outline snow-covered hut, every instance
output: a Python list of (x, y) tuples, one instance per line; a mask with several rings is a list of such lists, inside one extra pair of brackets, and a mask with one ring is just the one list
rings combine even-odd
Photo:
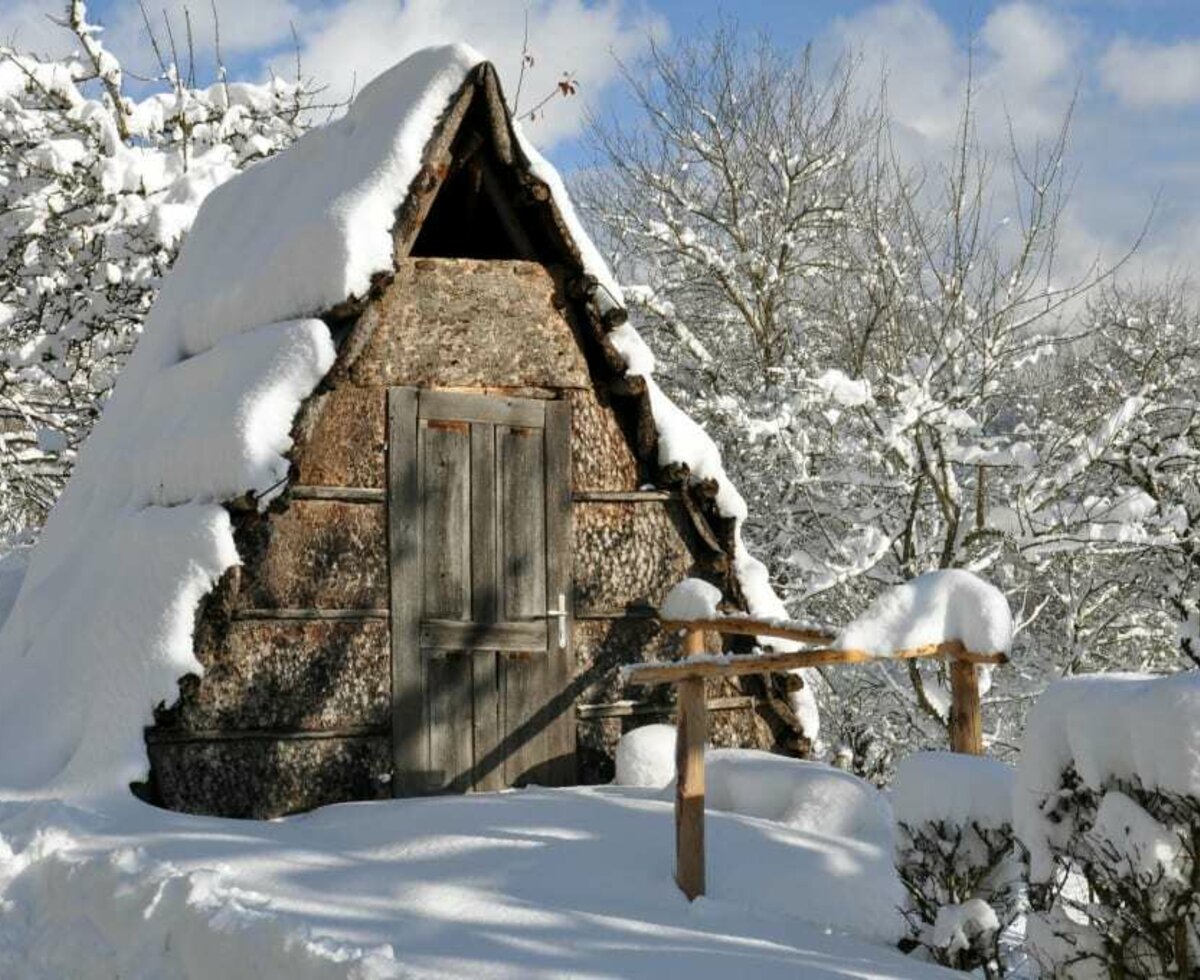
[[(45, 530), (0, 643), (0, 787), (108, 792), (134, 781), (149, 798), (182, 811), (264, 817), (349, 799), (596, 781), (611, 774), (611, 751), (623, 727), (666, 715), (666, 704), (629, 702), (615, 677), (620, 663), (671, 654), (675, 643), (647, 615), (677, 580), (695, 574), (718, 584), (730, 604), (767, 617), (783, 613), (761, 567), (740, 545), (744, 503), (727, 481), (712, 443), (654, 384), (650, 352), (627, 323), (620, 290), (579, 225), (559, 177), (515, 129), (492, 67), (465, 46), (421, 50), (366, 87), (345, 116), (216, 189), (207, 199), (147, 323), (145, 333)], [(804, 698), (713, 688), (715, 741), (750, 746), (803, 742)]]

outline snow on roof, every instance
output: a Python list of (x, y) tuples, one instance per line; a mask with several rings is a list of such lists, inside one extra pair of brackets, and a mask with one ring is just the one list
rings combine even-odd
[[(335, 349), (323, 321), (312, 318), (349, 298), (366, 295), (373, 275), (392, 269), (392, 218), (421, 167), (424, 148), (452, 97), (483, 58), (465, 45), (420, 50), (366, 86), (342, 118), (310, 132), (287, 151), (241, 173), (208, 195), (145, 324), (144, 334), (77, 463), (73, 476), (46, 524), (15, 604), (0, 633), (0, 788), (9, 794), (90, 796), (121, 792), (147, 772), (143, 727), (152, 723), (153, 705), (176, 700), (179, 677), (202, 670), (191, 649), (195, 609), (223, 573), (239, 561), (225, 502), (249, 492), (267, 496), (286, 479), (294, 415), (334, 362)], [(648, 379), (664, 462), (686, 462), (697, 479), (717, 479), (721, 512), (741, 520), (746, 507), (724, 474), (715, 444)], [(622, 304), (620, 289), (579, 222), (560, 177), (518, 133), (518, 141), (535, 174), (546, 182), (588, 273), (597, 280), (600, 308)], [(766, 570), (741, 545), (739, 532), (735, 568), (753, 615), (780, 616), (783, 606), (768, 585)], [(624, 325), (613, 338), (632, 372), (648, 375), (654, 358), (633, 329)]]

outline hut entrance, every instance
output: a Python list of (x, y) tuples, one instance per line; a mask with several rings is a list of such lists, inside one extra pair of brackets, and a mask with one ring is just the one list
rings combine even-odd
[(528, 783), (555, 785), (574, 783), (575, 730), (570, 681), (570, 406), (564, 401), (512, 398), (404, 387), (388, 390), (388, 517), (391, 566), (393, 794), (400, 796), (496, 789)]

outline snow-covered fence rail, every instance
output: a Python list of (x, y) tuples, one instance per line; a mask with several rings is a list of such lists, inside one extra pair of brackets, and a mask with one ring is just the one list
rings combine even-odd
[(827, 646), (763, 654), (705, 654), (704, 632), (765, 637), (803, 644), (836, 643), (839, 637), (832, 631), (803, 624), (715, 614), (692, 618), (673, 618), (669, 600), (659, 621), (665, 629), (684, 631), (684, 659), (675, 662), (632, 665), (622, 671), (624, 682), (644, 686), (670, 682), (677, 687), (676, 784), (676, 881), (689, 900), (705, 893), (704, 809), (705, 787), (704, 752), (708, 736), (707, 708), (704, 689), (705, 678), (767, 673), (827, 665), (893, 660), (940, 659), (950, 660), (952, 693), (951, 746), (954, 751), (982, 755), (982, 728), (978, 667), (1007, 663), (1008, 657), (1004, 651), (971, 651), (962, 640), (951, 639), (895, 650), (885, 655), (863, 649)]

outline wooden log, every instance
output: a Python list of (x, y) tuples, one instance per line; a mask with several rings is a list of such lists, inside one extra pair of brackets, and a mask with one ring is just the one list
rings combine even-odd
[[(957, 641), (900, 651), (889, 657), (879, 657), (862, 650), (813, 649), (793, 652), (727, 656), (720, 659), (691, 662), (684, 660), (667, 663), (652, 663), (630, 666), (624, 670), (624, 679), (627, 684), (649, 685), (661, 683), (677, 683), (696, 678), (741, 676), (825, 665), (931, 658), (949, 659), (967, 664), (1004, 664), (1008, 658), (1003, 652), (978, 654), (965, 650)], [(718, 630), (720, 620), (704, 621), (704, 628)]]
[[(705, 792), (704, 749), (707, 738), (707, 713), (703, 678), (692, 678), (678, 684), (678, 711), (676, 753), (676, 881), (689, 901), (705, 893), (704, 796)], [(685, 639), (685, 652), (690, 656), (703, 654), (703, 631), (689, 631)]]
[(977, 666), (972, 663), (961, 660), (951, 662), (952, 703), (950, 721), (951, 748), (955, 752), (977, 755), (983, 755), (981, 704)]

